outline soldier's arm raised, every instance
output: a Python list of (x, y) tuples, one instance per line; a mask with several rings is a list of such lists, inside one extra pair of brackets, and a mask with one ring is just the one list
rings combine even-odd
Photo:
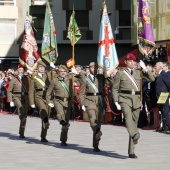
[(147, 77), (147, 79), (151, 82), (153, 82), (155, 79), (152, 73), (150, 73), (152, 72), (148, 70), (147, 72), (143, 72), (143, 76)]
[(51, 100), (51, 95), (53, 90), (55, 81), (57, 81), (54, 79), (56, 78), (52, 79), (52, 81), (51, 81), (46, 93), (46, 98), (47, 104), (51, 103), (50, 98)]
[(86, 89), (86, 77), (84, 73), (82, 72), (80, 72), (79, 76), (80, 88), (80, 92), (79, 97), (80, 95), (80, 103), (82, 107), (84, 104)]
[(35, 93), (34, 80), (35, 79), (31, 78), (29, 89), (28, 97), (30, 106), (35, 104), (34, 98), (36, 97), (34, 95)]

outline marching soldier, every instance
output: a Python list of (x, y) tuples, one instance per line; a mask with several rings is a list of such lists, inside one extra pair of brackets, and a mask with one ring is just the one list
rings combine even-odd
[(93, 133), (93, 151), (96, 152), (100, 152), (99, 146), (99, 142), (101, 138), (102, 134), (101, 129), (101, 124), (103, 105), (103, 100), (104, 80), (104, 76), (101, 74), (97, 74), (97, 66), (95, 62), (91, 62), (89, 65), (89, 69), (90, 73), (86, 76), (81, 71), (80, 74), (80, 82), (81, 86), (80, 95), (80, 101), (82, 108), (83, 111), (86, 111), (90, 120), (90, 125), (92, 129)]
[[(136, 61), (136, 57), (132, 54), (130, 53), (126, 55), (125, 63), (127, 67), (123, 69), (121, 69), (117, 72), (115, 81), (114, 82), (112, 92), (113, 95), (113, 99), (118, 110), (122, 110), (123, 113), (125, 118), (126, 123), (126, 127), (129, 134), (129, 148), (128, 150), (129, 158), (138, 158), (135, 154), (135, 144), (137, 144), (140, 137), (140, 135), (137, 127), (140, 110), (141, 105), (140, 94), (141, 86), (140, 88), (140, 83), (141, 79), (140, 72), (139, 70), (134, 69)], [(154, 81), (154, 78), (152, 74), (146, 67), (143, 61), (140, 61), (139, 64), (142, 69), (143, 73), (143, 76), (147, 77), (149, 81)]]
[(19, 64), (17, 69), (18, 75), (12, 77), (12, 79), (10, 82), (7, 92), (8, 101), (10, 102), (10, 107), (14, 107), (14, 103), (17, 108), (17, 110), (19, 117), (20, 121), (20, 125), (19, 130), (20, 138), (25, 138), (24, 134), (25, 130), (27, 115), (29, 103), (28, 105), (28, 93), (29, 85), (27, 76), (23, 75), (24, 71), (24, 70), (23, 66)]
[(47, 88), (49, 85), (51, 78), (51, 77), (48, 71), (47, 73), (45, 70), (46, 64), (42, 61), (38, 61), (37, 66), (38, 73), (32, 76), (29, 89), (29, 102), (31, 107), (33, 108), (37, 107), (39, 111), (40, 117), (42, 120), (41, 138), (41, 142), (48, 142), (48, 140), (46, 138), (47, 133), (47, 129), (48, 129), (50, 124), (49, 123), (49, 117), (50, 111), (48, 106), (46, 102), (46, 92)]
[[(68, 130), (70, 125), (69, 123), (71, 108), (71, 94), (72, 84), (71, 77), (68, 73), (67, 67), (63, 65), (60, 65), (58, 68), (58, 74), (51, 82), (47, 91), (46, 96), (47, 104), (51, 107), (55, 107), (56, 112), (57, 114), (57, 118), (60, 124), (62, 125), (60, 138), (61, 144), (61, 146), (68, 146), (67, 142), (68, 134)], [(53, 89), (54, 91), (54, 105), (51, 101), (51, 96)]]

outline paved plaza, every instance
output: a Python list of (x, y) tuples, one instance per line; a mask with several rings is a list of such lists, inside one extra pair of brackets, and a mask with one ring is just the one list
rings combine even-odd
[(18, 136), (19, 117), (15, 115), (8, 115), (0, 114), (0, 170), (170, 170), (170, 132), (161, 133), (150, 130), (140, 130), (141, 136), (139, 143), (136, 147), (136, 154), (139, 159), (132, 159), (128, 158), (127, 150), (128, 146), (128, 134), (125, 127), (108, 125), (102, 125), (102, 129), (103, 135), (100, 144), (100, 148), (103, 152), (97, 153), (92, 152), (92, 132), (88, 122), (70, 122), (71, 126), (69, 132), (68, 147), (61, 147), (59, 139), (60, 135), (60, 126), (57, 120), (50, 120), (50, 126), (47, 138), (49, 142), (44, 144), (40, 142), (40, 137), (41, 122), (39, 118), (33, 117), (28, 117), (26, 130), (25, 134), (26, 138), (22, 141)]

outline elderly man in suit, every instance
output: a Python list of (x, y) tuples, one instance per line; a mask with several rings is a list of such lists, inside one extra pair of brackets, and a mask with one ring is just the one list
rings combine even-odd
[[(129, 134), (129, 148), (128, 150), (129, 158), (138, 158), (135, 154), (135, 144), (137, 144), (140, 137), (140, 135), (137, 126), (140, 110), (141, 105), (140, 94), (141, 94), (140, 89), (141, 91), (140, 83), (141, 79), (140, 72), (139, 70), (134, 69), (136, 61), (136, 57), (131, 53), (128, 53), (125, 60), (126, 68), (119, 69), (119, 70), (116, 75), (116, 78), (114, 82), (112, 90), (113, 98), (115, 104), (118, 110), (122, 110), (123, 113), (125, 118), (126, 127)], [(146, 67), (143, 61), (140, 61), (139, 63), (142, 69), (144, 76), (148, 78), (149, 79), (147, 80), (154, 81), (154, 78), (152, 74)]]
[(20, 138), (25, 138), (24, 133), (25, 131), (26, 121), (28, 109), (29, 104), (28, 103), (28, 94), (29, 84), (27, 76), (23, 75), (24, 71), (24, 70), (23, 66), (19, 64), (17, 69), (18, 75), (12, 77), (12, 81), (11, 79), (7, 92), (8, 101), (10, 102), (10, 107), (14, 107), (14, 103), (17, 108), (17, 110), (20, 120), (20, 125), (19, 130)]
[[(156, 92), (156, 97), (159, 98), (159, 97), (162, 91), (163, 92), (170, 92), (170, 73), (167, 69), (166, 71), (163, 70), (165, 65), (161, 62), (157, 62), (155, 66), (155, 68), (158, 74), (156, 81), (156, 88), (155, 86)], [(163, 125), (162, 129), (159, 130), (164, 131), (170, 130), (170, 123), (169, 106), (169, 96), (164, 105), (159, 105), (159, 109), (160, 109), (162, 115), (162, 119)], [(168, 63), (167, 64), (168, 66)]]
[(49, 123), (50, 109), (46, 102), (46, 91), (48, 87), (51, 80), (51, 77), (50, 72), (46, 72), (45, 69), (46, 65), (42, 60), (38, 61), (37, 66), (38, 73), (32, 76), (29, 89), (29, 102), (31, 107), (33, 108), (37, 107), (39, 111), (40, 117), (42, 120), (42, 124), (41, 135), (41, 142), (48, 142), (47, 138), (46, 140), (47, 131), (49, 127), (50, 124)]

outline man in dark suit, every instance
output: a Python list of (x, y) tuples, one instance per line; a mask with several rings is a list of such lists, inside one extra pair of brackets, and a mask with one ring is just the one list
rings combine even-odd
[[(163, 63), (161, 62), (157, 62), (155, 66), (155, 68), (158, 74), (156, 82), (156, 88), (155, 86), (156, 92), (156, 96), (158, 99), (162, 91), (163, 92), (168, 92), (170, 91), (169, 78), (170, 80), (170, 72), (169, 74), (164, 71), (163, 70)], [(168, 98), (164, 105), (160, 105), (159, 107), (162, 114), (163, 128), (160, 130), (168, 130), (169, 126), (170, 128), (169, 112), (169, 96)]]

